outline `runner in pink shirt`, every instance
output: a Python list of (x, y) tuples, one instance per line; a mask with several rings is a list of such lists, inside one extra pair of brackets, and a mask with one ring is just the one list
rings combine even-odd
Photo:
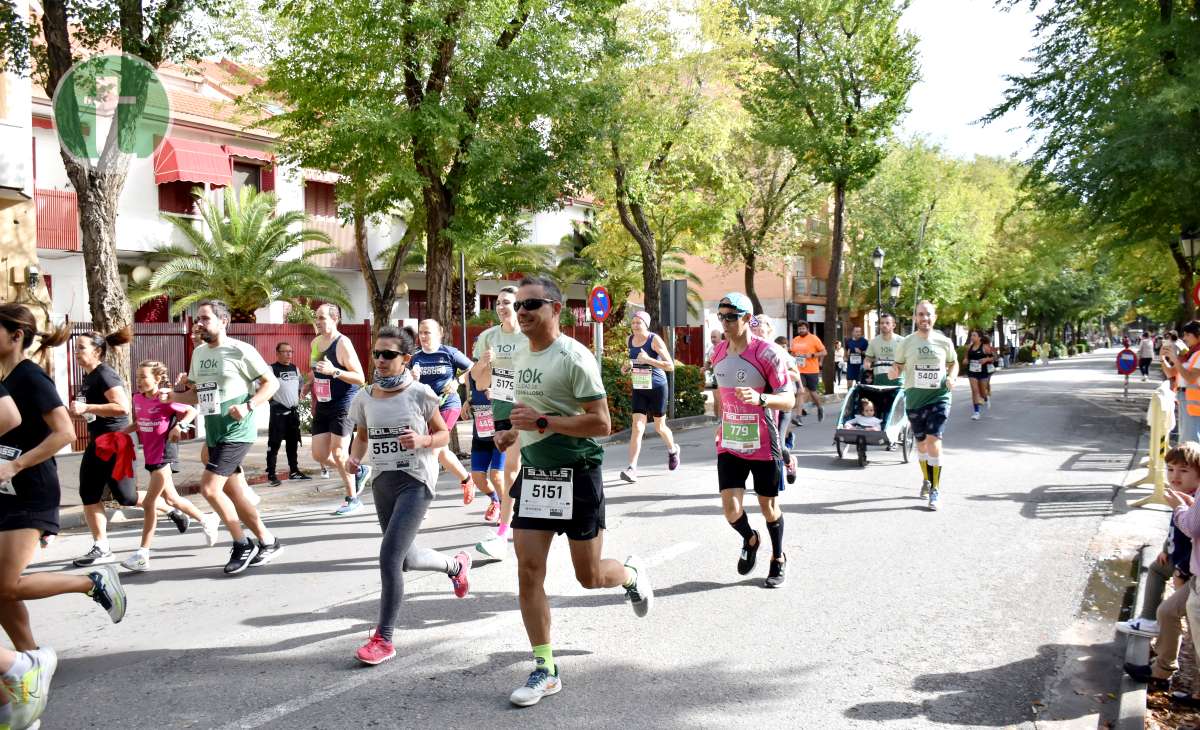
[(784, 455), (778, 418), (766, 410), (790, 411), (795, 399), (785, 359), (771, 343), (752, 334), (749, 329), (752, 307), (750, 300), (743, 294), (734, 292), (724, 296), (718, 307), (718, 314), (726, 339), (716, 345), (712, 359), (713, 370), (718, 387), (718, 416), (721, 421), (717, 434), (718, 481), (725, 518), (744, 539), (737, 571), (744, 576), (753, 570), (761, 540), (758, 532), (751, 529), (743, 504), (746, 481), (753, 474), (754, 487), (772, 544), (772, 559), (765, 585), (772, 588), (783, 585), (786, 557), (782, 549), (783, 515), (777, 501), (784, 474)]

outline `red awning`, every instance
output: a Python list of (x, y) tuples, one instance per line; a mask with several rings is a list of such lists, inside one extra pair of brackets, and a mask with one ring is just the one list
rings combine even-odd
[(232, 171), (230, 157), (219, 145), (178, 138), (166, 138), (156, 151), (154, 157), (155, 183), (159, 185), (176, 181), (207, 183), (217, 186), (230, 186), (232, 182)]
[(270, 163), (274, 162), (274, 156), (270, 152), (230, 145), (225, 145), (221, 148), (231, 157), (236, 157)]

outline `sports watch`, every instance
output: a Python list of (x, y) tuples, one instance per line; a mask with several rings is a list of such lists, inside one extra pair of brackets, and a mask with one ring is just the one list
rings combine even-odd
[(759, 393), (758, 398), (758, 402), (760, 407), (766, 407), (767, 403), (767, 393)]
[(538, 430), (539, 434), (544, 434), (549, 425), (548, 419), (544, 416), (541, 416), (536, 419), (535, 424)]

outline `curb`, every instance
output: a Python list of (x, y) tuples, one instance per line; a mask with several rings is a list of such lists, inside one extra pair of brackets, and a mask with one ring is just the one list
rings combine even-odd
[[(667, 420), (666, 424), (674, 431), (686, 431), (715, 425), (718, 421), (715, 417), (707, 414), (698, 416), (685, 417)], [(602, 445), (628, 443), (631, 433), (630, 429), (626, 429), (595, 440)]]
[[(1118, 713), (1114, 730), (1144, 730), (1148, 713), (1147, 706), (1147, 685), (1131, 678), (1128, 674), (1123, 672), (1121, 678)], [(1155, 558), (1155, 551), (1144, 545), (1139, 551), (1134, 564), (1137, 574), (1136, 590), (1131, 617), (1140, 616), (1143, 608), (1149, 566)], [(1150, 654), (1150, 638), (1126, 634), (1124, 660), (1128, 664), (1143, 665), (1149, 664)]]

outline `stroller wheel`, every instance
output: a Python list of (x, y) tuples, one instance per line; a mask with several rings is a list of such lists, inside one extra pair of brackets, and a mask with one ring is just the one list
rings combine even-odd
[(859, 467), (864, 467), (867, 463), (867, 446), (864, 440), (860, 438), (856, 445), (857, 449), (858, 463)]

